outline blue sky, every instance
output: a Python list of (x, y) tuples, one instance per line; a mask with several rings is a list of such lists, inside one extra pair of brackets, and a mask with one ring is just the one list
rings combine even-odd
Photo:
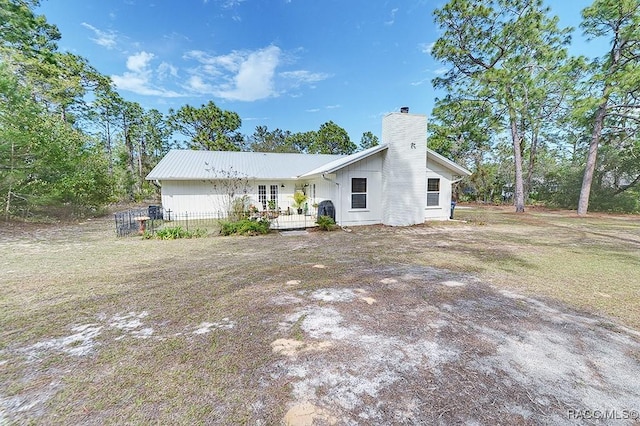
[[(407, 105), (413, 113), (430, 114), (436, 95), (430, 81), (446, 69), (430, 57), (429, 48), (439, 35), (432, 14), (433, 9), (443, 5), (444, 1), (420, 0), (200, 0), (44, 0), (37, 11), (62, 30), (60, 49), (84, 56), (100, 72), (111, 77), (124, 98), (165, 113), (186, 104), (199, 106), (212, 100), (221, 108), (237, 112), (243, 120), (242, 132), (250, 135), (258, 124), (295, 132), (318, 129), (322, 123), (332, 120), (346, 130), (357, 145), (364, 131), (371, 131), (380, 137), (381, 116)], [(552, 12), (560, 16), (562, 26), (579, 26), (581, 9), (592, 3), (587, 0), (549, 0)], [(594, 54), (594, 46), (583, 44), (580, 30), (575, 31), (572, 54)]]

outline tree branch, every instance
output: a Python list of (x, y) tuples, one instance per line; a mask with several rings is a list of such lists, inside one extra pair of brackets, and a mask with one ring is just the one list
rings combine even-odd
[(630, 184), (624, 187), (618, 188), (613, 194), (614, 196), (619, 194), (637, 185), (640, 181), (640, 175), (638, 175)]

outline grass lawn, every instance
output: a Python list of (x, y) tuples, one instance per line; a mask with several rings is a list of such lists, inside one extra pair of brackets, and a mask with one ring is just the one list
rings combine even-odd
[[(293, 359), (319, 362), (319, 356), (344, 360), (344, 354), (321, 351), (322, 341), (307, 320), (320, 311), (333, 313), (334, 303), (366, 295), (358, 314), (391, 329), (376, 313), (375, 306), (385, 306), (386, 318), (403, 323), (403, 336), (412, 336), (402, 312), (413, 312), (418, 299), (426, 316), (431, 302), (441, 310), (464, 301), (454, 279), (477, 280), (498, 291), (505, 290), (596, 318), (596, 322), (611, 330), (640, 330), (640, 216), (591, 215), (580, 219), (570, 212), (530, 209), (520, 216), (503, 207), (456, 208), (456, 221), (401, 228), (374, 226), (287, 236), (277, 233), (256, 237), (215, 237), (168, 241), (116, 238), (110, 218), (60, 225), (1, 224), (0, 238), (0, 423), (79, 424), (155, 423), (168, 424), (281, 424), (291, 405), (291, 395), (303, 393), (298, 377), (280, 373), (284, 352), (273, 345), (277, 338), (298, 349)], [(344, 418), (315, 407), (317, 420), (342, 422)], [(454, 284), (444, 289), (416, 288), (445, 278)], [(296, 310), (302, 298), (314, 296), (317, 309)], [(331, 387), (325, 383), (312, 391), (319, 397), (331, 397)], [(359, 424), (378, 424), (372, 413), (368, 419), (361, 414)], [(426, 272), (431, 274), (417, 285), (415, 276)], [(481, 300), (492, 300), (483, 286)], [(640, 366), (640, 351), (630, 354)], [(376, 396), (370, 403), (384, 396), (376, 387)], [(403, 276), (408, 284), (399, 291)], [(443, 407), (441, 417), (452, 414)]]

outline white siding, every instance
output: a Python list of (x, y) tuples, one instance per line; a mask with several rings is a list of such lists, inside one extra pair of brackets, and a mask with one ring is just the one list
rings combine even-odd
[[(345, 226), (358, 225), (377, 224), (382, 222), (381, 195), (381, 172), (352, 170), (341, 171), (338, 176), (339, 185), (339, 205), (336, 219), (339, 224)], [(366, 208), (358, 209), (352, 208), (352, 178), (365, 178), (367, 183), (366, 202)]]
[(425, 220), (448, 220), (450, 217), (451, 205), (452, 187), (451, 183), (453, 178), (450, 170), (440, 164), (430, 160), (427, 155), (427, 168), (426, 175), (427, 179), (432, 178), (440, 178), (440, 188), (439, 207), (426, 207), (426, 201), (425, 204)]
[[(224, 214), (228, 208), (228, 197), (223, 189), (213, 181), (197, 181), (163, 181), (161, 189), (162, 199), (162, 204), (165, 210), (170, 210), (176, 214), (186, 212), (201, 215), (208, 214), (215, 217)], [(258, 185), (266, 185), (267, 199), (270, 199), (270, 185), (278, 185), (277, 205), (283, 211), (293, 207), (293, 193), (298, 189), (302, 189), (309, 197), (307, 203), (310, 210), (313, 204), (326, 200), (332, 200), (336, 205), (337, 199), (336, 183), (320, 178), (302, 181), (252, 180), (248, 181), (248, 190), (249, 202), (262, 210), (262, 206), (259, 202)]]
[(426, 176), (425, 171), (427, 120), (426, 116), (406, 113), (391, 113), (383, 118), (382, 135), (382, 142), (388, 144), (388, 149), (383, 157), (382, 170), (382, 220), (384, 224), (395, 226), (404, 226), (423, 223), (425, 218), (424, 208), (426, 204)]
[(318, 178), (311, 181), (310, 180), (310, 184), (315, 185), (316, 197), (310, 199), (310, 202), (318, 204), (323, 201), (327, 200), (331, 200), (336, 208), (337, 200), (337, 186), (335, 183), (335, 175), (331, 175), (326, 178), (328, 179)]
[(222, 214), (226, 209), (226, 196), (218, 191), (212, 181), (163, 181), (161, 189), (162, 197), (162, 204), (165, 211), (171, 210), (174, 214), (181, 214), (185, 212), (201, 214), (209, 213), (213, 215)]

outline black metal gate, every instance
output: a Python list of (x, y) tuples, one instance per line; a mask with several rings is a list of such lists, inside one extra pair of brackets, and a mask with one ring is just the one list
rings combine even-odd
[(143, 234), (145, 231), (153, 234), (163, 220), (164, 214), (162, 206), (153, 205), (146, 208), (134, 209), (116, 213), (114, 214), (116, 233), (118, 237)]

